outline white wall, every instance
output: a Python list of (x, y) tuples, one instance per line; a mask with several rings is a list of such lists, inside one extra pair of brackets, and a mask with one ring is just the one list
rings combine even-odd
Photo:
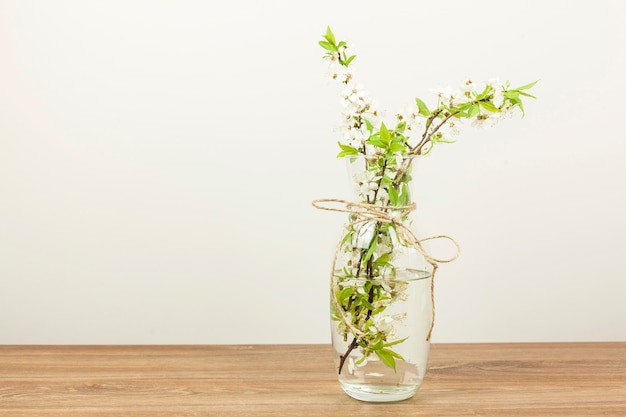
[(436, 286), (437, 315), (434, 342), (626, 340), (626, 219), (626, 133), (623, 102), (626, 95), (626, 8), (621, 1), (394, 1), (162, 1), (0, 0), (0, 343), (328, 343), (327, 291), (330, 262), (343, 215), (316, 211), (309, 203), (315, 198), (349, 196), (342, 163), (335, 158), (339, 114), (338, 87), (326, 80), (318, 40), (329, 23), (339, 37), (352, 39), (357, 58), (353, 65), (364, 85), (390, 115), (417, 96), (432, 103), (431, 87), (498, 76), (519, 85), (541, 78), (524, 120), (515, 119), (486, 131), (467, 130), (456, 144), (439, 148), (419, 164), (417, 192), (422, 235), (445, 232), (460, 241), (463, 255), (455, 262), (441, 267)]

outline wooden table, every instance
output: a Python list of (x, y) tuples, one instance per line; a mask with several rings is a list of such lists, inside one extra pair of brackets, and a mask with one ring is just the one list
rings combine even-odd
[(131, 417), (196, 416), (315, 416), (378, 416), (626, 416), (626, 343), (457, 344), (436, 344), (432, 346), (429, 370), (421, 389), (414, 398), (398, 403), (375, 404), (359, 402), (344, 394), (336, 379), (329, 345), (102, 346), (0, 346), (0, 416), (20, 417), (125, 416)]

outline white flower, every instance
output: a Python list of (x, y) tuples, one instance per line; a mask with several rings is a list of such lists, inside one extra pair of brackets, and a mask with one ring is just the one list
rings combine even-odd
[(397, 233), (395, 227), (390, 227), (389, 230), (389, 236), (392, 244), (394, 248), (396, 248), (400, 246), (400, 244)]
[(439, 140), (446, 141), (453, 141), (453, 137), (460, 134), (460, 129), (461, 119), (452, 119), (442, 126), (438, 131), (441, 135)]
[(499, 78), (498, 77), (494, 77), (489, 79), (488, 79), (486, 83), (488, 85), (495, 89), (502, 86), (502, 84)]
[(342, 128), (343, 136), (343, 143), (358, 149), (363, 147), (364, 142), (365, 138), (364, 134), (363, 129), (356, 126), (354, 122), (348, 124), (344, 124)]
[(344, 106), (353, 106), (357, 108), (363, 108), (367, 100), (367, 96), (362, 84), (357, 84), (353, 82), (349, 82), (346, 89), (342, 93), (342, 97), (344, 101)]
[(461, 90), (466, 98), (470, 98), (477, 92), (478, 88), (477, 84), (475, 83), (471, 80), (468, 80), (462, 85)]
[(364, 223), (359, 223), (354, 226), (355, 232), (353, 239), (352, 245), (356, 248), (365, 249), (369, 248), (371, 242), (374, 237), (376, 226), (376, 221), (369, 221)]
[(365, 105), (370, 107), (365, 109), (368, 116), (367, 118), (371, 123), (375, 127), (379, 127), (381, 123), (381, 119), (384, 115), (380, 109), (377, 101), (370, 98), (368, 98), (369, 102)]
[(493, 96), (492, 101), (495, 107), (500, 108), (504, 102), (504, 91), (506, 86), (502, 84), (499, 78), (491, 78), (485, 83), (493, 89)]
[(500, 113), (482, 113), (477, 115), (475, 119), (472, 123), (472, 127), (485, 128), (492, 127), (498, 122)]
[(501, 120), (513, 118), (514, 114), (517, 112), (519, 108), (517, 106), (515, 107), (508, 107), (506, 108), (500, 113), (499, 120)]
[(459, 105), (463, 102), (464, 94), (461, 90), (454, 91), (449, 85), (445, 87), (439, 87), (435, 90), (431, 90), (438, 96), (439, 102), (449, 107), (455, 107)]
[(352, 79), (353, 75), (349, 68), (345, 66), (340, 64), (336, 61), (329, 61), (328, 72), (329, 77), (342, 83), (347, 83)]
[(372, 157), (376, 157), (381, 156), (385, 153), (385, 151), (379, 147), (372, 145), (368, 144), (367, 146), (366, 144), (366, 154)]
[(393, 330), (393, 326), (394, 320), (391, 316), (387, 315), (378, 314), (372, 317), (372, 325), (368, 328), (375, 333), (383, 333), (387, 335), (392, 334)]
[(352, 375), (358, 366), (359, 367), (364, 367), (368, 362), (368, 358), (369, 357), (365, 356), (356, 361), (354, 359), (351, 355), (348, 359), (348, 372)]
[(384, 280), (392, 278), (394, 273), (394, 269), (392, 267), (388, 266), (384, 266), (379, 268), (379, 273), (382, 279)]
[(329, 67), (335, 65), (340, 65), (339, 63), (338, 54), (336, 53), (330, 53), (326, 55), (322, 58), (328, 60), (328, 63)]
[(355, 288), (353, 289), (362, 288), (365, 284), (367, 279), (363, 278), (348, 278), (338, 282), (338, 285), (344, 288), (348, 287)]
[(415, 132), (419, 132), (423, 131), (424, 125), (424, 117), (419, 114), (419, 109), (415, 106), (407, 106), (406, 108), (398, 113), (397, 118), (404, 121), (406, 125), (407, 130)]
[(501, 87), (494, 89), (494, 94), (492, 99), (493, 105), (499, 108), (503, 105), (504, 101), (504, 92), (502, 87)]
[(348, 370), (349, 374), (353, 375), (354, 374), (355, 366), (355, 362), (352, 356), (349, 356), (348, 359)]
[(376, 172), (370, 171), (363, 171), (356, 174), (353, 177), (357, 186), (358, 193), (363, 200), (371, 200), (373, 197), (376, 190), (378, 190), (381, 177), (376, 175)]

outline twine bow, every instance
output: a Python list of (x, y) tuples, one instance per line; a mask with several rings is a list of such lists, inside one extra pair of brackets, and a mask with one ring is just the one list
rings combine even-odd
[[(394, 225), (398, 236), (419, 252), (432, 267), (431, 282), (431, 288), (432, 318), (426, 341), (430, 341), (435, 319), (434, 288), (435, 273), (439, 263), (447, 263), (456, 259), (460, 252), (460, 245), (452, 238), (445, 235), (438, 235), (420, 239), (414, 233), (401, 219), (406, 216), (417, 207), (413, 204), (404, 206), (380, 206), (371, 204), (352, 202), (340, 199), (317, 199), (312, 202), (312, 206), (322, 210), (356, 214), (355, 219), (347, 227), (362, 223), (373, 221)], [(450, 258), (439, 259), (432, 256), (424, 249), (422, 243), (428, 240), (445, 239), (453, 243), (456, 248), (456, 253)], [(357, 336), (364, 336), (363, 332), (353, 326), (345, 316), (337, 301), (336, 296), (332, 296), (332, 301), (336, 310), (341, 316), (342, 320), (353, 332)], [(331, 273), (331, 289), (336, 285), (335, 266), (341, 243), (339, 243), (334, 254)], [(329, 203), (339, 203), (344, 207), (336, 207), (328, 206)]]

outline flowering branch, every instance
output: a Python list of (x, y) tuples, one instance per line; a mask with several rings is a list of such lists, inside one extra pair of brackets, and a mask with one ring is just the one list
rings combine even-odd
[[(431, 152), (436, 144), (454, 142), (453, 137), (459, 133), (463, 119), (472, 120), (472, 125), (476, 127), (492, 126), (500, 120), (512, 116), (514, 108), (519, 108), (524, 116), (524, 111), (522, 97), (536, 98), (525, 91), (536, 85), (536, 81), (517, 88), (510, 88), (509, 82), (502, 83), (496, 78), (481, 84), (468, 80), (459, 88), (453, 89), (449, 87), (437, 90), (438, 102), (436, 108), (431, 111), (421, 99), (415, 98), (415, 105), (396, 115), (396, 128), (390, 131), (393, 138), (402, 139), (393, 141), (392, 154), (403, 155), (425, 155)], [(386, 148), (380, 142), (377, 135), (388, 129), (379, 119), (380, 113), (361, 85), (354, 82), (354, 77), (349, 67), (357, 55), (347, 55), (348, 44), (344, 41), (337, 41), (331, 29), (327, 28), (326, 32), (319, 44), (327, 51), (324, 57), (328, 62), (331, 78), (336, 80), (347, 86), (342, 94), (344, 122), (342, 128), (344, 135), (339, 144), (341, 151), (338, 156), (344, 156), (352, 154), (375, 154)], [(410, 141), (413, 134), (420, 135), (420, 141), (412, 145)]]
[[(330, 77), (346, 86), (342, 92), (342, 138), (338, 142), (340, 149), (338, 157), (363, 157), (363, 170), (354, 176), (362, 206), (378, 208), (379, 212), (392, 217), (393, 221), (382, 221), (354, 212), (350, 214), (350, 222), (338, 250), (348, 258), (339, 271), (333, 270), (333, 316), (345, 342), (352, 337), (339, 361), (339, 374), (351, 352), (359, 349), (362, 356), (355, 363), (356, 367), (365, 365), (372, 353), (387, 366), (395, 370), (397, 360), (405, 360), (392, 348), (407, 339), (396, 339), (393, 324), (404, 318), (387, 313), (387, 306), (406, 297), (407, 282), (395, 278), (399, 270), (394, 262), (398, 248), (408, 248), (412, 245), (398, 234), (399, 222), (405, 221), (409, 213), (404, 210), (412, 205), (409, 187), (411, 164), (415, 157), (427, 155), (440, 143), (452, 143), (464, 120), (471, 120), (474, 127), (490, 126), (511, 115), (517, 107), (524, 116), (522, 97), (535, 98), (527, 92), (537, 81), (515, 88), (510, 88), (509, 82), (501, 83), (496, 78), (480, 84), (469, 80), (456, 90), (449, 87), (437, 90), (437, 104), (432, 111), (421, 99), (416, 98), (414, 105), (397, 114), (393, 123), (385, 124), (375, 102), (368, 95), (361, 84), (356, 83), (350, 67), (356, 56), (347, 53), (348, 45), (346, 41), (338, 41), (329, 27), (319, 44), (326, 52), (323, 58), (328, 61)], [(432, 262), (432, 275), (436, 267)]]

